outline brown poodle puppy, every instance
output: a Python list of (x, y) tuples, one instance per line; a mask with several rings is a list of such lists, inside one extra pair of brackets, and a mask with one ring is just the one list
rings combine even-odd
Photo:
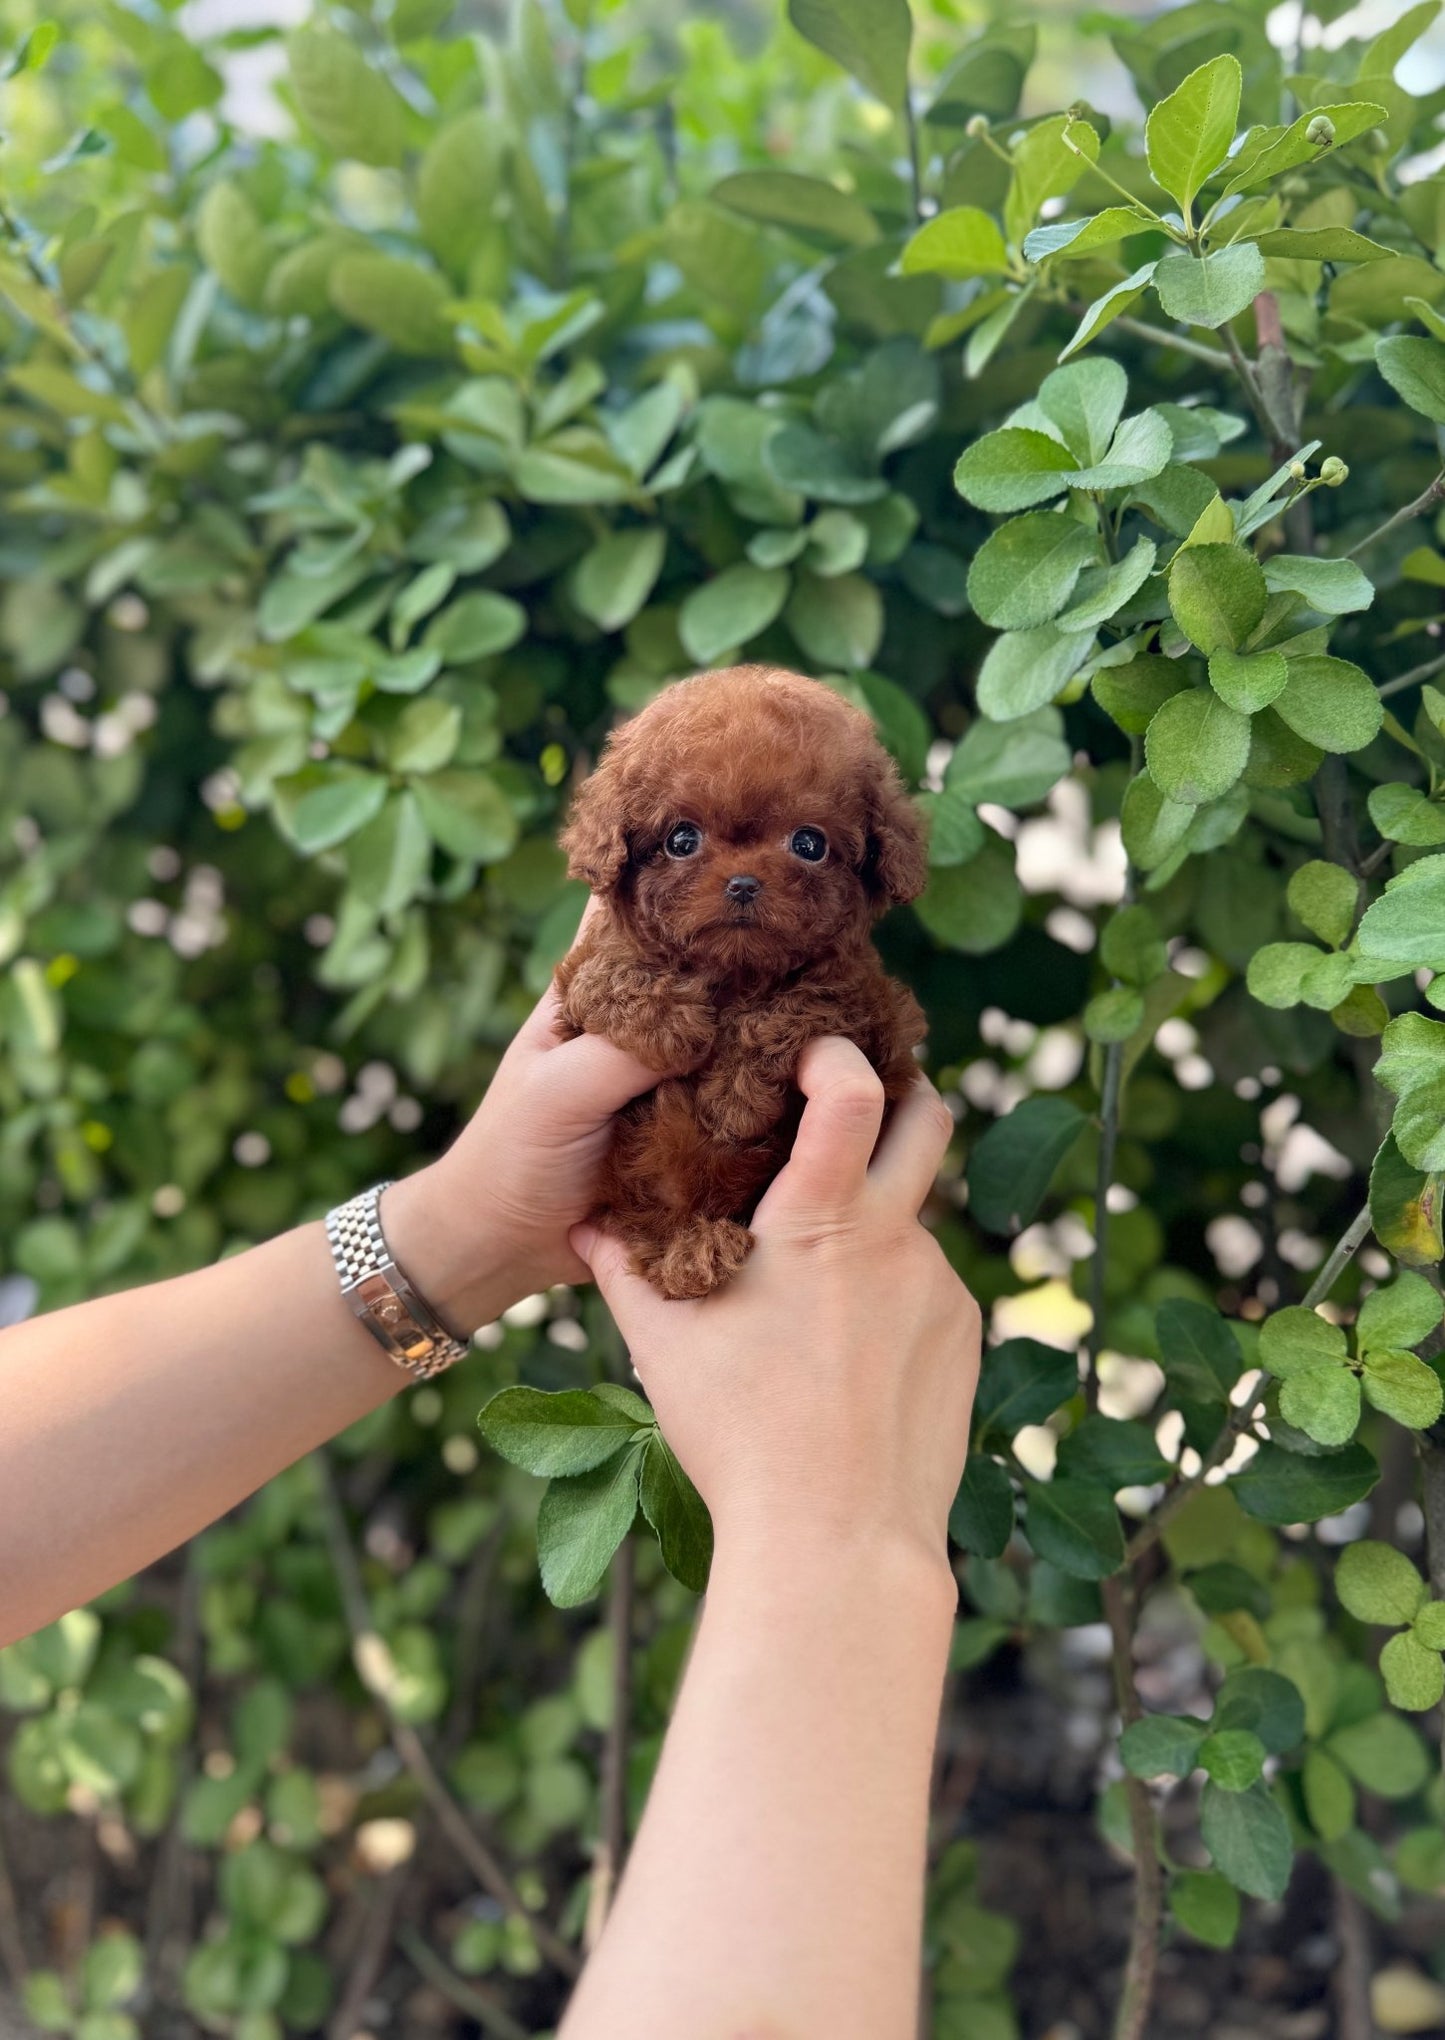
[(869, 938), (869, 926), (888, 905), (916, 897), (927, 880), (922, 821), (866, 716), (825, 685), (786, 671), (748, 665), (675, 683), (612, 735), (596, 770), (578, 791), (563, 839), (572, 875), (585, 879), (605, 905), (557, 971), (564, 1034), (600, 1033), (667, 1077), (622, 1112), (601, 1182), (596, 1218), (630, 1247), (634, 1265), (667, 1297), (703, 1296), (735, 1274), (753, 1244), (746, 1222), (788, 1154), (802, 1105), (793, 1081), (804, 1045), (825, 1032), (851, 1037), (880, 1074), (889, 1102), (900, 1100), (917, 1073), (911, 1051), (926, 1029), (913, 994), (885, 974)]

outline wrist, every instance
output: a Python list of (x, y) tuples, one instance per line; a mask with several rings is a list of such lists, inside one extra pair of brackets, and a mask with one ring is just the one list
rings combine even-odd
[(379, 1213), (384, 1235), (395, 1260), (427, 1303), (457, 1335), (468, 1339), (479, 1326), (492, 1321), (524, 1292), (516, 1287), (516, 1256), (480, 1200), (466, 1198), (442, 1173), (442, 1164), (433, 1163), (392, 1184), (383, 1194)]
[(922, 1622), (937, 1621), (949, 1629), (957, 1610), (958, 1590), (944, 1540), (932, 1541), (916, 1531), (896, 1527), (841, 1525), (776, 1515), (766, 1520), (715, 1520), (715, 1551), (710, 1592), (739, 1578), (755, 1592), (758, 1581), (767, 1580), (772, 1590), (815, 1598), (839, 1588), (854, 1602), (860, 1598), (908, 1606)]

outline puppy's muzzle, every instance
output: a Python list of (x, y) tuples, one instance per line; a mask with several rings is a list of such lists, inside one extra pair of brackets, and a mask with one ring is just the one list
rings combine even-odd
[(751, 874), (733, 875), (726, 883), (724, 890), (728, 901), (738, 907), (746, 907), (752, 905), (762, 889), (762, 882)]

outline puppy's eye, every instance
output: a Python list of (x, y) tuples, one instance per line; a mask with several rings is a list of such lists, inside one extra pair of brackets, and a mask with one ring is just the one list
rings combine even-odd
[(803, 827), (794, 831), (789, 842), (789, 847), (793, 854), (807, 862), (821, 862), (826, 855), (828, 846), (826, 837), (822, 831), (813, 827)]
[(669, 831), (664, 841), (664, 849), (669, 857), (681, 859), (694, 855), (702, 845), (702, 833), (697, 826), (689, 822), (679, 822)]

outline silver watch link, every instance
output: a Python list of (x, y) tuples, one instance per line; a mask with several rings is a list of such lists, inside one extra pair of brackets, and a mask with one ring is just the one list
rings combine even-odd
[(352, 1310), (397, 1366), (419, 1381), (432, 1378), (465, 1357), (470, 1341), (452, 1334), (393, 1259), (382, 1229), (379, 1211), (380, 1197), (392, 1184), (386, 1180), (329, 1212), (324, 1223), (343, 1295)]

